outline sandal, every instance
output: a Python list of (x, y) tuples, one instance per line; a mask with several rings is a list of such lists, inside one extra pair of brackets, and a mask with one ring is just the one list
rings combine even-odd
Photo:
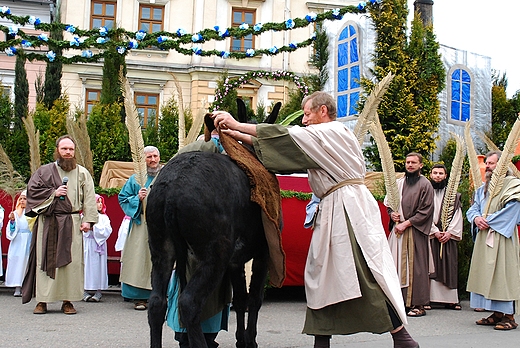
[(518, 325), (515, 321), (513, 315), (506, 315), (502, 318), (504, 319), (496, 325), (495, 325), (494, 329), (497, 330), (510, 330), (515, 329), (519, 326)]
[(474, 308), (474, 311), (477, 312), (484, 312), (487, 310), (484, 308)]
[(416, 308), (411, 309), (407, 314), (407, 316), (414, 317), (420, 317), (426, 315), (426, 311), (422, 308), (414, 307)]
[(477, 321), (476, 322), (477, 325), (492, 325), (494, 326), (501, 322), (503, 319), (503, 315), (499, 317), (499, 316), (496, 315), (496, 312), (493, 313), (493, 314), (486, 318), (483, 318)]
[(425, 310), (431, 310), (432, 309), (431, 305), (424, 305), (423, 308)]
[(446, 304), (445, 307), (446, 309), (457, 310), (461, 310), (462, 308), (460, 304), (461, 303), (453, 303), (451, 304)]

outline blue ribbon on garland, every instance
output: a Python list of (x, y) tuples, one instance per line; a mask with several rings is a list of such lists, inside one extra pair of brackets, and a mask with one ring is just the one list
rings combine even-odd
[[(65, 64), (76, 63), (96, 62), (104, 56), (110, 48), (115, 49), (120, 55), (125, 55), (131, 50), (155, 47), (164, 50), (173, 50), (184, 55), (217, 56), (224, 58), (244, 59), (264, 55), (272, 56), (285, 52), (292, 52), (299, 48), (309, 46), (315, 40), (315, 33), (308, 39), (301, 42), (293, 42), (285, 46), (251, 50), (244, 52), (232, 52), (217, 50), (203, 50), (200, 44), (213, 40), (218, 41), (224, 40), (228, 37), (241, 38), (250, 35), (258, 35), (267, 31), (283, 31), (306, 27), (313, 23), (320, 23), (326, 20), (339, 20), (347, 13), (366, 13), (366, 3), (362, 2), (357, 6), (349, 6), (324, 12), (319, 14), (310, 13), (303, 18), (289, 19), (280, 23), (259, 23), (250, 26), (232, 27), (225, 29), (217, 27), (202, 30), (197, 33), (188, 33), (182, 29), (177, 29), (174, 33), (164, 31), (148, 33), (141, 30), (137, 32), (129, 32), (122, 28), (108, 29), (104, 27), (87, 30), (83, 30), (69, 24), (57, 23), (43, 23), (40, 19), (33, 16), (14, 16), (6, 5), (0, 8), (0, 17), (5, 18), (20, 26), (33, 25), (35, 29), (47, 32), (55, 31), (60, 29), (73, 35), (72, 40), (56, 40), (43, 33), (39, 35), (29, 35), (16, 26), (8, 27), (0, 24), (0, 30), (7, 34), (12, 33), (8, 40), (0, 43), (0, 51), (4, 51), (8, 55), (20, 55), (29, 60), (51, 61), (58, 60)], [(82, 52), (69, 57), (56, 53), (58, 51), (72, 49), (82, 50)], [(43, 54), (24, 50), (29, 48), (52, 47), (50, 51)], [(378, 4), (382, 0), (370, 0), (370, 4)], [(90, 50), (96, 48), (103, 51), (95, 54)], [(190, 48), (181, 47), (188, 44), (195, 45)]]

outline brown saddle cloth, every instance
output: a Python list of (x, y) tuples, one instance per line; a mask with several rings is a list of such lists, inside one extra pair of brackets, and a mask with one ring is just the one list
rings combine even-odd
[(282, 246), (281, 235), (282, 216), (281, 211), (281, 200), (279, 183), (275, 175), (267, 170), (259, 160), (252, 153), (230, 136), (220, 132), (220, 141), (228, 156), (245, 172), (249, 179), (251, 188), (251, 200), (259, 205), (262, 211), (262, 218), (265, 234), (269, 249), (270, 258), (268, 267), (269, 273), (269, 282), (276, 287), (281, 287), (284, 281), (286, 274), (285, 254)]

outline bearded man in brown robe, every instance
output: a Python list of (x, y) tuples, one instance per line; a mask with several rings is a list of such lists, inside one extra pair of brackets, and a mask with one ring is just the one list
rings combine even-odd
[(429, 263), (430, 259), (429, 236), (433, 220), (434, 204), (434, 194), (432, 186), (428, 179), (421, 175), (421, 170), (423, 166), (421, 154), (413, 152), (406, 156), (405, 167), (406, 171), (405, 176), (397, 181), (400, 194), (400, 206), (398, 212), (388, 209), (391, 220), (391, 232), (389, 236), (390, 247), (395, 261), (401, 285), (402, 292), (408, 316), (416, 317), (425, 315), (424, 306), (430, 303), (429, 277)]
[(61, 309), (65, 314), (75, 314), (76, 310), (70, 301), (79, 301), (83, 298), (84, 280), (83, 253), (83, 232), (89, 231), (97, 221), (98, 217), (93, 180), (87, 169), (75, 163), (75, 143), (70, 136), (64, 135), (56, 141), (55, 157), (56, 161), (42, 166), (31, 176), (27, 188), (27, 197), (26, 216), (37, 217), (34, 227), (27, 273), (22, 286), (22, 303), (28, 303), (32, 297), (36, 297), (37, 304), (33, 312), (35, 314), (46, 314), (48, 302), (63, 301)]
[(442, 226), (441, 215), (444, 208), (444, 198), (448, 179), (447, 168), (442, 164), (435, 164), (430, 173), (430, 178), (434, 192), (434, 218), (430, 234), (430, 240), (434, 267), (434, 271), (430, 275), (430, 302), (443, 303), (446, 309), (460, 310), (461, 308), (458, 297), (458, 242), (462, 239), (463, 225), (463, 219), (460, 199), (461, 195), (457, 193), (449, 223), (447, 226)]

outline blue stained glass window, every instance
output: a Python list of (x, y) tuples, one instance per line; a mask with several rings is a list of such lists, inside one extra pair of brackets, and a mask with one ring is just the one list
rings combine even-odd
[(347, 69), (342, 69), (338, 71), (338, 90), (339, 92), (348, 90), (349, 88), (349, 81), (348, 74), (349, 70)]
[(347, 116), (348, 95), (339, 95), (337, 99), (337, 109), (338, 107), (337, 113), (337, 117), (343, 117)]
[(358, 62), (359, 58), (358, 55), (358, 51), (357, 46), (358, 48), (357, 39), (352, 39), (350, 42), (350, 63)]
[(460, 70), (458, 69), (454, 71), (452, 75), (452, 79), (455, 80), (460, 80)]
[(470, 76), (467, 71), (462, 70), (462, 81), (465, 82), (471, 82), (471, 80)]
[(342, 40), (348, 39), (349, 35), (348, 28), (345, 28), (340, 34), (339, 38), (340, 42)]
[(462, 105), (461, 116), (461, 120), (464, 121), (468, 121), (470, 118), (470, 104), (463, 103)]
[(459, 103), (454, 101), (452, 101), (451, 104), (451, 118), (454, 120), (460, 120), (460, 114)]
[(354, 92), (350, 94), (349, 112), (349, 116), (352, 116), (357, 114), (357, 112), (356, 108), (359, 98), (359, 92)]
[(468, 103), (470, 100), (470, 85), (469, 83), (465, 83), (463, 84), (462, 85), (462, 96), (461, 100), (464, 102)]
[(359, 82), (360, 76), (360, 72), (359, 65), (355, 66), (354, 65), (351, 69), (350, 80), (350, 88), (354, 89), (355, 88), (359, 88), (360, 86)]
[(337, 88), (336, 92), (337, 96), (338, 118), (357, 115), (357, 106), (359, 99), (361, 88), (359, 81), (361, 77), (361, 71), (359, 51), (359, 34), (355, 24), (349, 24), (340, 32), (337, 44)]
[(452, 100), (459, 101), (460, 101), (460, 82), (458, 81), (453, 81), (452, 84)]
[(451, 99), (450, 103), (451, 109), (450, 118), (454, 120), (465, 122), (469, 120), (471, 116), (471, 76), (468, 71), (461, 69), (455, 69), (451, 75), (451, 94), (450, 92)]
[(356, 34), (356, 30), (354, 26), (353, 25), (349, 25), (349, 28), (350, 36), (354, 36)]
[(338, 46), (338, 67), (341, 67), (348, 64), (348, 44), (344, 43), (339, 45)]

